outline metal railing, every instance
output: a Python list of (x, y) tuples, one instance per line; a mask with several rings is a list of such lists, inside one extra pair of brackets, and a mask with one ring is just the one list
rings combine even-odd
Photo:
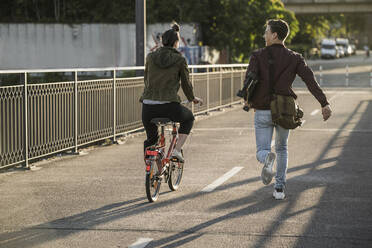
[[(0, 87), (0, 169), (11, 167), (20, 164), (29, 167), (29, 161), (35, 159), (68, 150), (78, 151), (78, 148), (84, 145), (109, 138), (115, 140), (119, 136), (142, 128), (140, 99), (144, 86), (143, 77), (116, 78), (117, 71), (140, 70), (144, 71), (144, 67), (119, 67), (117, 68), (63, 69), (52, 70), (2, 70), (0, 74), (10, 74), (15, 73), (23, 75), (23, 85)], [(191, 77), (195, 95), (204, 99), (205, 104), (199, 107), (192, 104), (188, 106), (195, 115), (242, 101), (234, 95), (242, 86), (247, 64), (234, 64), (232, 65), (217, 65), (189, 66), (192, 72)], [(50, 72), (72, 72), (75, 80), (55, 83), (29, 84), (27, 76), (31, 73), (47, 73)], [(108, 79), (88, 80), (78, 80), (78, 72), (110, 71), (112, 76)], [(180, 96), (185, 99), (181, 89)]]

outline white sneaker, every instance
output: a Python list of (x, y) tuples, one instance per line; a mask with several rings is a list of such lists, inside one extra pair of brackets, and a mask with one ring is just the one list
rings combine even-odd
[(283, 189), (274, 189), (273, 196), (276, 200), (283, 200), (285, 198), (285, 194)]
[(177, 151), (175, 148), (172, 153), (172, 157), (177, 158), (179, 162), (184, 163), (184, 159), (181, 151)]
[(261, 177), (263, 184), (267, 185), (271, 182), (274, 175), (275, 174), (273, 168), (274, 162), (276, 158), (276, 157), (275, 153), (271, 152), (267, 155), (264, 165), (264, 166), (262, 170)]

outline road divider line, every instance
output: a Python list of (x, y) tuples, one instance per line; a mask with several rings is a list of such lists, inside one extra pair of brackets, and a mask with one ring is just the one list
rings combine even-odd
[(207, 186), (203, 189), (200, 191), (205, 192), (210, 192), (212, 191), (229, 179), (237, 173), (242, 169), (244, 168), (242, 167), (234, 167), (229, 171), (219, 178), (212, 183)]
[(193, 128), (194, 131), (222, 131), (227, 130), (225, 131), (236, 130), (240, 130), (238, 131), (245, 130), (254, 130), (253, 126), (252, 128), (246, 127), (226, 127), (216, 128), (212, 127), (208, 127), (206, 128)]
[(342, 132), (359, 133), (365, 133), (369, 134), (372, 133), (372, 129), (364, 129), (366, 130), (360, 129), (340, 129), (336, 128), (332, 129), (324, 129), (306, 128), (301, 128), (297, 130), (299, 131), (303, 131), (318, 132)]
[(312, 111), (310, 115), (314, 116), (315, 115), (319, 112), (319, 109), (315, 109), (317, 110)]
[(333, 96), (329, 99), (329, 102), (335, 99), (336, 97), (344, 95), (344, 92), (339, 92), (341, 93), (338, 93)]
[[(325, 90), (324, 92), (327, 94), (339, 94), (339, 93), (348, 95), (357, 94), (370, 94), (371, 88), (367, 87), (365, 87), (369, 89), (365, 90), (358, 90), (340, 91), (333, 91)], [(295, 93), (298, 94), (306, 94), (310, 95), (311, 93), (307, 90), (295, 90)]]
[(149, 238), (139, 238), (136, 242), (129, 246), (129, 248), (143, 248), (149, 244), (153, 239)]
[[(336, 94), (329, 99), (329, 103), (330, 102), (336, 98), (336, 97), (344, 95), (344, 92), (340, 92)], [(314, 109), (316, 110), (312, 111), (310, 115), (313, 116), (317, 114), (320, 110), (318, 109)]]

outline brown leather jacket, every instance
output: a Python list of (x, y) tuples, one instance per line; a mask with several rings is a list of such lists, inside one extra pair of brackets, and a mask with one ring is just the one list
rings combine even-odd
[(259, 78), (259, 81), (254, 92), (252, 99), (252, 107), (256, 109), (265, 110), (270, 110), (270, 96), (269, 79), (268, 48), (271, 49), (274, 62), (274, 92), (281, 95), (292, 96), (296, 99), (297, 97), (292, 88), (293, 81), (295, 80), (296, 74), (300, 76), (313, 96), (318, 100), (322, 107), (326, 106), (328, 102), (326, 97), (316, 80), (313, 71), (309, 68), (304, 59), (301, 55), (291, 50), (280, 44), (272, 44), (274, 45), (253, 51), (247, 71), (251, 71), (257, 74)]

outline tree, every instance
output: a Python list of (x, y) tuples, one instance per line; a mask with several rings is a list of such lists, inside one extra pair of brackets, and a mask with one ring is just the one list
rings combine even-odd
[(354, 39), (357, 34), (365, 32), (365, 15), (361, 14), (351, 14), (334, 13), (330, 14), (310, 14), (298, 15), (297, 18), (299, 22), (299, 31), (293, 39), (292, 42), (294, 44), (291, 48), (300, 52), (304, 53), (313, 47), (318, 47), (320, 40), (327, 37), (331, 37), (335, 38), (340, 37), (345, 37), (349, 38)]
[(264, 25), (267, 19), (274, 18), (281, 18), (286, 20), (289, 24), (291, 29), (291, 33), (287, 40), (290, 41), (298, 30), (298, 23), (293, 13), (285, 9), (281, 1), (277, 0), (210, 0), (202, 1), (192, 0), (188, 1), (174, 0), (171, 6), (167, 0), (159, 0), (155, 1), (148, 1), (148, 9), (152, 11), (147, 12), (149, 22), (169, 22), (174, 21), (181, 22), (195, 22), (200, 24), (202, 32), (202, 43), (220, 50), (227, 48), (233, 61), (247, 61), (252, 50), (264, 45), (263, 35)]
[[(280, 0), (182, 0), (147, 0), (147, 19), (148, 23), (170, 22), (175, 21), (183, 23), (197, 22), (201, 27), (203, 44), (210, 46), (219, 50), (228, 49), (231, 58), (235, 61), (247, 61), (251, 51), (263, 45), (263, 26), (268, 18), (283, 18), (290, 24), (291, 33), (288, 39), (289, 42), (298, 30), (298, 23), (293, 13), (285, 9)], [(0, 0), (0, 22), (29, 22), (48, 23), (52, 22), (67, 23), (133, 23), (135, 19), (135, 0), (75, 0), (71, 1), (63, 0)]]
[(65, 0), (0, 0), (0, 22), (17, 23), (17, 22), (56, 23), (110, 23), (120, 22), (125, 23), (134, 23), (135, 7), (135, 0), (112, 0), (108, 1), (104, 0), (75, 0), (71, 1)]

